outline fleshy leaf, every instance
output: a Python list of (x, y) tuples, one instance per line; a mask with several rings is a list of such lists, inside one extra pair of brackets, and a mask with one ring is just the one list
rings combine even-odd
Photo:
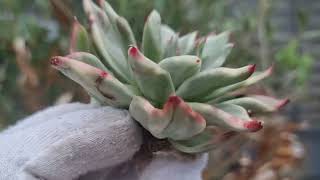
[(50, 61), (51, 65), (58, 70), (71, 79), (79, 84), (87, 91), (89, 95), (95, 98), (101, 104), (109, 104), (110, 106), (110, 101), (106, 98), (97, 90), (95, 86), (96, 84), (95, 82), (97, 78), (99, 78), (101, 72), (103, 72), (99, 69), (82, 62), (65, 57), (56, 56), (58, 57), (53, 57)]
[(201, 57), (201, 54), (205, 44), (206, 40), (207, 37), (200, 37), (196, 39), (195, 42), (195, 47), (191, 53), (191, 54), (195, 54), (199, 57)]
[(197, 153), (206, 152), (213, 149), (220, 147), (223, 145), (227, 144), (231, 139), (235, 137), (238, 133), (233, 131), (223, 131), (215, 127), (209, 126), (201, 133), (189, 139), (180, 141), (169, 140), (172, 145), (177, 149), (183, 152), (188, 153)]
[(93, 44), (96, 49), (98, 54), (107, 66), (114, 74), (120, 80), (124, 82), (131, 82), (131, 77), (126, 56), (126, 47), (123, 46), (122, 40), (119, 33), (115, 27), (117, 26), (112, 24), (110, 20), (103, 10), (101, 9), (95, 4), (90, 0), (83, 0), (85, 11), (89, 17), (90, 31)]
[(213, 107), (215, 107), (222, 110), (223, 111), (232, 115), (236, 117), (246, 121), (250, 121), (251, 119), (248, 113), (245, 109), (240, 106), (232, 104), (226, 104), (220, 103), (222, 104), (217, 104)]
[(96, 87), (99, 92), (105, 97), (106, 97), (111, 100), (110, 104), (116, 107), (127, 108), (128, 108), (132, 100), (132, 98), (136, 95), (134, 91), (133, 91), (125, 85), (115, 78), (106, 72), (105, 73), (104, 71), (100, 73), (100, 77), (96, 79)]
[(233, 91), (250, 86), (268, 77), (272, 74), (273, 69), (273, 65), (266, 70), (262, 72), (258, 72), (253, 74), (252, 76), (245, 80), (241, 82), (236, 83), (216, 90), (210, 93), (208, 96), (204, 97), (202, 101), (206, 101), (210, 104), (216, 104), (216, 102), (221, 102), (220, 99), (223, 99), (225, 95)]
[(131, 102), (129, 110), (132, 117), (137, 121), (154, 136), (157, 138), (161, 139), (166, 138), (166, 134), (163, 134), (164, 129), (167, 128), (168, 125), (171, 121), (172, 116), (173, 112), (172, 104), (165, 104), (162, 110), (154, 107), (150, 102), (142, 97), (138, 96), (135, 96)]
[(205, 70), (222, 66), (224, 63), (228, 54), (230, 53), (233, 46), (233, 44), (229, 43), (228, 44), (228, 39), (229, 33), (225, 32), (218, 35), (209, 35), (207, 38), (205, 43), (200, 57), (203, 59), (202, 70)]
[(174, 56), (177, 54), (178, 40), (178, 36), (171, 28), (166, 25), (161, 25), (161, 49), (163, 50), (162, 54), (163, 53), (161, 57), (162, 59), (168, 57)]
[(201, 61), (198, 56), (184, 55), (182, 56), (175, 56), (164, 59), (159, 63), (160, 67), (164, 69), (170, 73), (171, 77), (172, 80), (175, 87), (179, 87), (185, 80), (199, 72), (201, 67)]
[(177, 35), (173, 37), (168, 43), (166, 47), (163, 52), (163, 56), (161, 57), (165, 58), (175, 56), (177, 53), (178, 40), (178, 36)]
[(118, 17), (116, 20), (116, 24), (120, 34), (121, 34), (123, 43), (124, 46), (128, 47), (130, 45), (136, 45), (136, 41), (134, 35), (130, 26), (126, 19), (122, 17)]
[(240, 82), (250, 77), (255, 70), (255, 65), (249, 65), (244, 67), (235, 69), (229, 68), (216, 68), (201, 72), (183, 82), (176, 92), (178, 96), (189, 101), (194, 101), (206, 96), (210, 93), (215, 90), (235, 83)]
[(106, 72), (83, 62), (65, 57), (58, 56), (51, 59), (51, 64), (65, 75), (79, 84), (92, 96), (102, 104), (108, 104), (117, 107), (128, 107), (134, 94), (123, 84), (119, 81)]
[(111, 25), (112, 25), (116, 32), (118, 32), (120, 36), (120, 40), (121, 38), (123, 43), (122, 46), (123, 52), (126, 56), (127, 52), (127, 47), (130, 45), (136, 45), (136, 41), (133, 33), (131, 27), (126, 19), (118, 15), (111, 6), (106, 0), (98, 0), (99, 5), (101, 8), (105, 13), (109, 20)]
[(129, 58), (129, 62), (131, 66), (135, 80), (140, 90), (145, 97), (161, 106), (166, 101), (168, 97), (174, 93), (174, 86), (171, 79), (169, 72), (166, 71), (160, 67), (160, 66), (144, 56), (136, 47), (130, 47), (128, 51)]
[(215, 106), (206, 104), (198, 103), (189, 103), (193, 110), (199, 113), (206, 119), (207, 123), (208, 126), (212, 125), (221, 127), (236, 131), (243, 132), (241, 131), (251, 132), (255, 132), (261, 129), (263, 124), (259, 121), (250, 119), (248, 115), (246, 110), (240, 106), (235, 105), (231, 104), (223, 104), (217, 105)]
[(190, 54), (195, 47), (196, 46), (195, 43), (197, 35), (197, 32), (193, 32), (188, 34), (187, 34), (179, 38), (178, 42), (178, 46), (179, 54), (183, 55)]
[(165, 129), (164, 133), (167, 134), (167, 137), (174, 140), (182, 140), (190, 138), (200, 133), (204, 130), (206, 126), (206, 122), (204, 118), (198, 113), (192, 110), (190, 106), (183, 101), (180, 97), (176, 96), (170, 96), (167, 102), (167, 104), (172, 104), (174, 111), (171, 122), (170, 122), (169, 126)]
[(223, 104), (233, 104), (238, 105), (246, 109), (248, 112), (253, 113), (260, 113), (273, 112), (278, 110), (282, 107), (286, 105), (289, 101), (288, 99), (280, 100), (276, 99), (272, 97), (265, 96), (259, 95), (255, 95), (253, 96), (243, 97), (230, 100), (223, 102)]
[(172, 30), (169, 26), (165, 25), (161, 25), (161, 48), (164, 49), (165, 49), (170, 40), (175, 36), (176, 36), (176, 34), (173, 29)]
[(130, 112), (133, 117), (145, 128), (153, 135), (158, 138), (169, 138), (175, 140), (182, 140), (187, 139), (198, 134), (202, 132), (206, 126), (205, 119), (199, 114), (195, 112), (180, 98), (176, 96), (170, 96), (165, 104), (162, 109), (156, 108), (143, 98), (138, 96), (134, 97), (130, 106)]
[(70, 43), (70, 53), (77, 51), (85, 51), (89, 52), (90, 50), (90, 43), (89, 39), (88, 34), (85, 28), (80, 24), (76, 18), (74, 18), (74, 23), (73, 21), (72, 27)]
[(116, 22), (116, 19), (120, 17), (119, 16), (114, 10), (109, 3), (105, 0), (98, 0), (99, 4), (99, 5), (106, 14), (112, 23), (113, 24), (117, 23)]
[(70, 54), (66, 56), (66, 57), (80, 61), (95, 67), (108, 72), (109, 73), (111, 73), (104, 65), (95, 55), (85, 52), (74, 52)]
[(153, 10), (147, 19), (144, 28), (142, 42), (142, 50), (145, 56), (151, 59), (155, 62), (159, 62), (161, 59), (161, 57), (163, 50), (160, 43), (161, 43), (161, 18), (159, 14), (156, 10)]

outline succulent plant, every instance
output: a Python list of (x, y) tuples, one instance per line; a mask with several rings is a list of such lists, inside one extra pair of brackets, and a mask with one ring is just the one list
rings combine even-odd
[[(153, 10), (146, 20), (144, 28), (142, 42), (139, 49), (133, 33), (128, 22), (116, 13), (108, 3), (103, 0), (96, 4), (90, 0), (84, 0), (83, 5), (89, 21), (88, 33), (75, 19), (71, 41), (71, 54), (64, 56), (59, 56), (51, 58), (51, 64), (65, 75), (81, 85), (88, 93), (92, 97), (92, 101), (105, 105), (128, 109), (133, 118), (138, 122), (155, 137), (159, 139), (166, 139), (178, 150), (188, 153), (194, 153), (207, 151), (227, 142), (229, 138), (241, 132), (256, 132), (262, 128), (262, 122), (252, 117), (258, 113), (263, 113), (276, 111), (287, 103), (287, 99), (281, 100), (260, 95), (255, 95), (243, 97), (236, 97), (232, 95), (233, 91), (252, 85), (269, 76), (272, 71), (272, 66), (263, 72), (255, 72), (256, 66), (250, 65), (239, 68), (233, 68), (221, 67), (224, 63), (233, 46), (228, 40), (229, 33), (211, 34), (205, 37), (198, 37), (197, 31), (181, 36), (169, 27), (161, 23), (161, 18), (157, 11)], [(95, 48), (90, 48), (91, 44)]]

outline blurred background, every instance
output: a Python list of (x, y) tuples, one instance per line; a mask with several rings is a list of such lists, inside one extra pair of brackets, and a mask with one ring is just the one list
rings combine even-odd
[[(291, 104), (282, 112), (265, 117), (266, 127), (259, 133), (241, 136), (231, 145), (210, 152), (210, 162), (204, 173), (204, 179), (211, 180), (218, 179), (231, 180), (235, 179), (274, 180), (308, 179), (313, 180), (320, 179), (320, 125), (318, 119), (320, 115), (320, 61), (316, 60), (320, 58), (320, 1), (307, 0), (180, 0), (108, 0), (118, 13), (128, 19), (138, 39), (141, 38), (145, 18), (154, 7), (160, 12), (164, 23), (168, 24), (181, 34), (196, 30), (203, 35), (213, 32), (218, 33), (227, 30), (232, 31), (231, 41), (235, 43), (235, 47), (227, 61), (227, 66), (237, 66), (252, 63), (257, 64), (259, 68), (265, 68), (272, 64), (276, 67), (274, 75), (262, 85), (252, 87), (250, 91), (277, 95), (279, 97), (287, 97), (291, 98)], [(52, 105), (74, 101), (89, 102), (89, 97), (78, 85), (66, 78), (50, 67), (48, 61), (51, 56), (67, 54), (69, 49), (69, 38), (72, 20), (75, 15), (82, 24), (87, 24), (80, 0), (0, 0), (0, 130), (36, 111)]]

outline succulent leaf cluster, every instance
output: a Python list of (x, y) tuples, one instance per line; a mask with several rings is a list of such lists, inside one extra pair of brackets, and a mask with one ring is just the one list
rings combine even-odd
[[(255, 72), (256, 66), (250, 65), (239, 68), (233, 68), (221, 67), (224, 63), (234, 44), (228, 42), (229, 32), (218, 34), (210, 34), (204, 37), (199, 37), (196, 31), (181, 36), (168, 26), (161, 23), (161, 18), (157, 11), (153, 10), (146, 20), (143, 33), (143, 38), (139, 48), (134, 35), (127, 20), (117, 14), (108, 3), (102, 0), (97, 4), (89, 0), (84, 0), (83, 5), (88, 18), (89, 24), (88, 32), (81, 24), (75, 21), (71, 38), (71, 53), (66, 56), (59, 56), (51, 58), (51, 64), (65, 75), (81, 85), (89, 94), (93, 100), (103, 105), (108, 105), (121, 108), (129, 109), (131, 116), (155, 137), (161, 139), (168, 139), (175, 148), (181, 151), (189, 153), (195, 153), (207, 151), (224, 143), (231, 137), (241, 132), (256, 132), (262, 128), (262, 122), (251, 116), (259, 113), (274, 112), (287, 103), (287, 99), (282, 100), (260, 95), (254, 95), (236, 98), (230, 94), (234, 91), (249, 86), (262, 80), (270, 75), (273, 67), (261, 72)], [(94, 50), (90, 50), (92, 45)]]

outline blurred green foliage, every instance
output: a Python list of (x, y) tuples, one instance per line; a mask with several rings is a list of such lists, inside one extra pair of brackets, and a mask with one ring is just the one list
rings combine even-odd
[[(193, 31), (198, 31), (201, 35), (205, 35), (211, 32), (221, 32), (226, 30), (233, 31), (235, 30), (240, 31), (245, 31), (250, 29), (254, 23), (252, 18), (253, 14), (248, 13), (248, 11), (235, 12), (236, 16), (231, 16), (230, 11), (231, 13), (230, 5), (237, 3), (232, 0), (175, 0), (176, 1), (168, 0), (136, 0), (132, 1), (122, 0), (108, 0), (118, 13), (128, 19), (133, 29), (139, 40), (141, 39), (142, 32), (145, 19), (152, 9), (158, 10), (161, 15), (163, 22), (182, 34)], [(240, 5), (244, 7), (249, 5)], [(245, 7), (241, 8), (245, 10)]]
[(293, 86), (296, 86), (303, 87), (303, 86), (307, 80), (309, 74), (314, 60), (313, 59), (309, 54), (301, 53), (299, 50), (299, 44), (297, 40), (293, 40), (288, 43), (288, 45), (278, 51), (276, 55), (276, 58), (279, 63), (282, 67), (280, 68), (285, 69), (287, 69), (291, 71), (291, 73), (295, 73), (296, 81), (294, 81), (295, 85)]
[[(22, 1), (16, 0), (2, 0), (0, 3), (0, 81), (0, 123), (6, 124), (14, 122), (17, 119), (25, 116), (35, 110), (39, 109), (53, 101), (62, 91), (54, 88), (48, 88), (46, 93), (38, 92), (34, 92), (34, 96), (39, 96), (36, 104), (32, 107), (27, 107), (29, 103), (23, 103), (29, 98), (23, 98), (24, 96), (28, 96), (21, 88), (26, 87), (26, 83), (20, 81), (25, 81), (25, 74), (23, 73), (21, 68), (31, 68), (32, 72), (38, 74), (39, 84), (35, 91), (44, 91), (45, 82), (47, 77), (46, 74), (40, 75), (46, 68), (48, 58), (56, 51), (60, 51), (63, 49), (67, 49), (67, 33), (64, 37), (59, 28), (59, 24), (56, 19), (52, 16), (50, 1), (36, 0), (26, 0)], [(17, 53), (14, 47), (14, 41), (19, 39), (26, 43), (28, 53), (30, 53), (30, 57), (25, 57), (26, 64), (18, 66), (17, 57)], [(42, 98), (41, 103), (41, 104), (39, 98)], [(21, 82), (19, 87), (19, 81)], [(26, 67), (27, 65), (31, 67)]]

